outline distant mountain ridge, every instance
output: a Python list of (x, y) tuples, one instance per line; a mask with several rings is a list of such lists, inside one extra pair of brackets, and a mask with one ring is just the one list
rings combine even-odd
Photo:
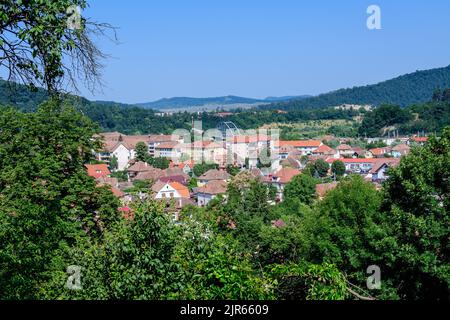
[(311, 96), (298, 96), (276, 97), (269, 97), (265, 99), (258, 99), (235, 96), (229, 95), (230, 96), (200, 98), (184, 97), (164, 98), (156, 101), (136, 104), (138, 106), (156, 110), (179, 109), (189, 109), (197, 107), (209, 106), (216, 107), (235, 105), (237, 106), (241, 105), (248, 105), (265, 104), (277, 101), (285, 101), (295, 99), (301, 99)]
[[(99, 108), (114, 107), (125, 109), (140, 107), (144, 109), (163, 110), (174, 109), (178, 111), (188, 110), (192, 112), (201, 111), (214, 111), (220, 109), (226, 109), (227, 105), (229, 110), (248, 107), (273, 110), (277, 109), (290, 110), (297, 110), (313, 108), (323, 108), (347, 104), (362, 104), (379, 105), (385, 103), (406, 106), (430, 101), (436, 88), (450, 88), (450, 65), (445, 67), (416, 72), (397, 77), (377, 84), (338, 90), (312, 97), (304, 96), (269, 97), (265, 99), (256, 99), (233, 96), (206, 98), (199, 98), (179, 97), (159, 100), (153, 102), (134, 105), (107, 101), (90, 101), (81, 97), (71, 96), (82, 105), (94, 105)], [(40, 104), (48, 98), (47, 92), (41, 88), (36, 92), (31, 92), (26, 86), (13, 84), (0, 79), (0, 105), (12, 105), (24, 111), (33, 111)]]
[(450, 65), (446, 67), (414, 72), (372, 85), (363, 86), (337, 90), (306, 99), (286, 101), (263, 106), (262, 109), (272, 109), (295, 110), (307, 108), (323, 108), (347, 104), (373, 105), (377, 106), (384, 103), (393, 104), (405, 107), (409, 105), (430, 101), (434, 91), (438, 88), (446, 88), (450, 87)]

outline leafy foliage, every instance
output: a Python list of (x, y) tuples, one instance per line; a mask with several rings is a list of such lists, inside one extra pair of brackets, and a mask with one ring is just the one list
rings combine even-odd
[(70, 249), (90, 239), (99, 239), (105, 230), (119, 218), (117, 211), (118, 201), (107, 188), (97, 188), (93, 179), (87, 176), (84, 165), (92, 156), (91, 149), (95, 148), (95, 144), (91, 139), (97, 127), (89, 120), (68, 107), (57, 102), (47, 102), (34, 114), (24, 114), (9, 108), (0, 113), (0, 248), (0, 297), (7, 299), (35, 299), (41, 296), (40, 285), (52, 278), (53, 272), (67, 268), (64, 262), (68, 260)]

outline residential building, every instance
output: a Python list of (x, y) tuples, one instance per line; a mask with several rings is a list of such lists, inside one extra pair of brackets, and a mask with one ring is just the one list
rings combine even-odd
[(184, 144), (181, 143), (177, 141), (168, 141), (170, 142), (166, 142), (162, 143), (155, 147), (155, 157), (162, 157), (170, 159), (176, 163), (178, 163), (182, 155), (182, 151), (184, 150)]
[(231, 175), (226, 172), (227, 171), (221, 170), (219, 170), (213, 169), (208, 171), (197, 179), (200, 186), (203, 186), (212, 181), (220, 181), (227, 182), (231, 179)]
[(292, 180), (292, 178), (302, 173), (300, 172), (302, 171), (292, 168), (291, 168), (285, 167), (287, 168), (283, 168), (276, 172), (271, 174), (265, 178), (265, 183), (269, 184), (275, 187), (277, 191), (277, 200), (282, 202), (283, 198), (283, 194), (285, 186)]
[(209, 202), (219, 195), (221, 194), (225, 194), (227, 190), (227, 184), (225, 181), (219, 180), (214, 180), (209, 182), (205, 185), (204, 186), (197, 189), (197, 203), (199, 207), (207, 206)]
[(404, 144), (400, 144), (394, 147), (393, 147), (391, 152), (392, 156), (396, 158), (400, 158), (404, 156), (408, 155), (411, 149), (408, 145)]
[(387, 154), (390, 155), (392, 149), (389, 147), (385, 147), (381, 148), (374, 148), (369, 150), (375, 159), (376, 158), (384, 158)]
[(380, 183), (386, 181), (389, 177), (387, 173), (389, 169), (390, 168), (398, 166), (400, 162), (400, 159), (396, 158), (391, 158), (387, 159), (380, 159), (375, 162), (370, 172), (371, 177), (373, 182)]
[(340, 157), (352, 157), (354, 156), (354, 152), (352, 147), (350, 145), (346, 144), (342, 144), (337, 147), (338, 155)]
[(316, 150), (324, 144), (319, 140), (299, 140), (297, 141), (279, 141), (275, 143), (274, 142), (273, 151), (278, 154), (283, 147), (291, 147), (295, 149), (301, 153), (303, 155), (308, 155), (312, 154), (314, 150)]
[(90, 165), (85, 165), (86, 169), (87, 167), (87, 172), (89, 176), (95, 178), (93, 179), (98, 179), (104, 177), (108, 177), (111, 173), (108, 167), (108, 165), (104, 164), (96, 164)]
[(179, 199), (183, 198), (188, 200), (190, 197), (189, 189), (185, 186), (178, 182), (166, 182), (158, 181), (153, 185), (152, 190), (154, 193), (154, 199)]
[(146, 162), (139, 161), (135, 163), (130, 167), (128, 169), (128, 176), (129, 180), (132, 180), (136, 178), (140, 173), (152, 171), (154, 168)]
[(335, 158), (339, 157), (338, 152), (335, 150), (324, 144), (322, 144), (322, 145), (313, 151), (312, 154), (315, 155), (324, 156), (335, 157)]
[(373, 158), (342, 158), (340, 159), (329, 159), (326, 161), (330, 164), (331, 164), (335, 161), (339, 160), (343, 162), (346, 168), (347, 173), (358, 174), (364, 174), (369, 173), (377, 159)]
[(171, 142), (175, 141), (181, 143), (183, 142), (179, 135), (150, 135), (147, 140), (148, 146), (149, 154), (154, 157), (156, 156), (156, 147), (164, 143)]

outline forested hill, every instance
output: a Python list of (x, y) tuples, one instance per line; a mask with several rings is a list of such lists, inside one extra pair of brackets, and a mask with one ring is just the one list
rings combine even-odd
[(37, 106), (44, 102), (48, 97), (47, 91), (40, 89), (36, 92), (31, 91), (25, 86), (5, 81), (0, 79), (0, 105), (9, 105), (13, 106), (22, 111), (28, 112), (36, 110)]
[(438, 88), (446, 88), (450, 87), (450, 65), (447, 67), (415, 72), (373, 85), (343, 89), (324, 94), (306, 99), (275, 103), (260, 107), (264, 109), (275, 109), (292, 110), (306, 108), (321, 108), (341, 105), (344, 104), (368, 104), (377, 106), (386, 103), (398, 105), (404, 107), (415, 104), (429, 101), (432, 97), (434, 91)]

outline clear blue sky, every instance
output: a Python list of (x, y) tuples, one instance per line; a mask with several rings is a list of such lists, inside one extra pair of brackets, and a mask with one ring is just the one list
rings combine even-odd
[[(450, 1), (446, 0), (344, 0), (317, 0), (311, 1), (289, 0), (131, 0), (127, 1), (91, 0), (90, 8), (83, 14), (97, 21), (110, 23), (118, 27), (119, 45), (103, 40), (98, 43), (104, 51), (113, 56), (105, 62), (104, 80), (107, 86), (94, 96), (85, 91), (81, 92), (88, 98), (133, 103), (150, 101), (165, 97), (181, 96), (202, 97), (232, 95), (260, 98), (271, 96), (317, 94), (340, 88), (371, 84), (414, 71), (450, 65)], [(380, 5), (382, 12), (382, 30), (367, 30), (367, 7), (372, 4)]]

